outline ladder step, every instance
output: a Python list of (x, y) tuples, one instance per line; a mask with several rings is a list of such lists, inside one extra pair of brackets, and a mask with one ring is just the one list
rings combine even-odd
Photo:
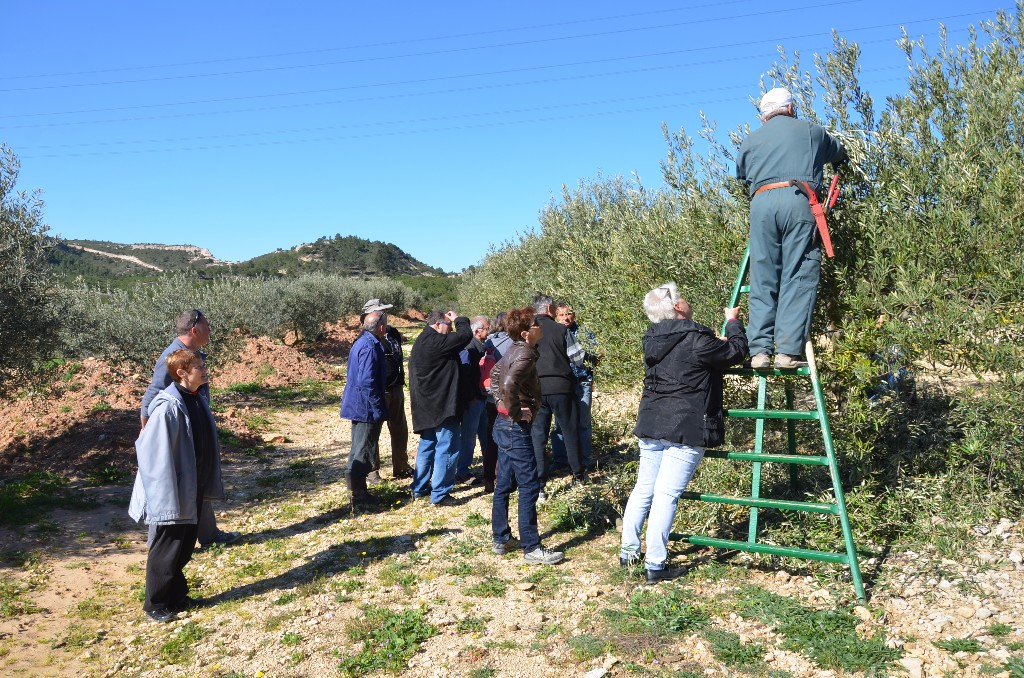
[(810, 376), (810, 368), (805, 366), (800, 368), (783, 369), (755, 370), (751, 368), (729, 368), (721, 371), (724, 374), (738, 375), (745, 376), (797, 376), (795, 375)]
[(724, 410), (725, 416), (736, 418), (747, 418), (781, 420), (791, 419), (800, 420), (816, 420), (820, 419), (820, 414), (818, 410), (773, 410), (751, 409), (730, 409)]
[(750, 286), (748, 285), (744, 285), (739, 288), (739, 293), (749, 293), (750, 291)]
[(808, 455), (769, 454), (746, 451), (711, 450), (705, 450), (705, 457), (726, 459), (738, 461), (744, 461), (778, 463), (814, 465), (829, 465), (827, 456)]
[(839, 515), (840, 511), (838, 505), (829, 503), (807, 502), (746, 497), (738, 497), (690, 492), (682, 492), (679, 498), (708, 502), (763, 508), (768, 508), (827, 514)]
[(731, 549), (743, 551), (814, 560), (845, 564), (849, 564), (849, 558), (847, 554), (772, 545), (714, 538), (705, 536), (670, 533), (670, 539), (676, 541), (684, 541), (696, 545), (724, 549)]

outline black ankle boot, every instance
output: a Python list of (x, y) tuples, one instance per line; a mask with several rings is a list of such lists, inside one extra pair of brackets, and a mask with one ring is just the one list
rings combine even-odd
[(673, 580), (686, 574), (686, 567), (678, 568), (666, 568), (658, 570), (645, 569), (645, 579), (647, 584), (656, 584), (660, 582)]

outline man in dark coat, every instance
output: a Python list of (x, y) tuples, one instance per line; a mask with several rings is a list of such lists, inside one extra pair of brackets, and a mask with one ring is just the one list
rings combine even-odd
[(763, 125), (744, 140), (737, 158), (736, 175), (748, 188), (751, 196), (750, 237), (749, 349), (753, 369), (769, 369), (773, 350), (776, 369), (788, 369), (807, 365), (800, 357), (809, 333), (820, 274), (821, 254), (816, 221), (805, 195), (791, 181), (801, 182), (820, 195), (824, 164), (845, 162), (847, 155), (841, 143), (818, 125), (797, 118), (793, 95), (786, 88), (773, 88), (762, 97), (760, 108)]
[(432, 311), (427, 320), (427, 326), (416, 340), (412, 348), (409, 363), (411, 404), (413, 429), (421, 438), (417, 453), (416, 466), (412, 487), (413, 500), (426, 497), (429, 484), (431, 502), (435, 505), (451, 504), (450, 493), (454, 485), (459, 449), (458, 436), (460, 429), (461, 407), (459, 396), (459, 353), (470, 343), (472, 336), (469, 319), (453, 312)]
[(540, 498), (546, 497), (543, 488), (547, 478), (545, 455), (553, 416), (564, 435), (566, 452), (574, 483), (586, 482), (586, 474), (581, 455), (578, 430), (578, 409), (575, 397), (576, 381), (568, 355), (567, 327), (554, 320), (553, 297), (539, 293), (534, 299), (533, 306), (538, 324), (544, 334), (537, 346), (539, 353), (536, 369), (540, 381), (542, 397), (541, 405), (532, 425), (531, 435), (542, 489)]

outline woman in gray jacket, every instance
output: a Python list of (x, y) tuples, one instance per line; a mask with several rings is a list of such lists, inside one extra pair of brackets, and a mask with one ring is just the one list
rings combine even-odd
[(175, 381), (156, 396), (149, 408), (149, 420), (136, 442), (138, 469), (128, 514), (135, 520), (157, 526), (149, 550), (146, 569), (146, 594), (143, 608), (151, 619), (160, 622), (172, 621), (179, 612), (196, 604), (188, 595), (188, 585), (182, 570), (191, 559), (196, 542), (198, 509), (205, 499), (222, 499), (224, 494), (220, 465), (220, 453), (215, 420), (207, 402), (197, 391), (208, 382), (208, 374), (201, 354), (182, 348), (166, 358), (167, 371)]

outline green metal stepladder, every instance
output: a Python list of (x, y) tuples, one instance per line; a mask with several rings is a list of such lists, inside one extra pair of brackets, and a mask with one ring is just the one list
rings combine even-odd
[[(702, 546), (837, 563), (849, 566), (857, 598), (863, 602), (865, 595), (843, 492), (820, 379), (817, 371), (812, 343), (809, 339), (806, 345), (807, 366), (793, 369), (754, 370), (749, 368), (728, 369), (724, 373), (758, 378), (757, 409), (726, 409), (726, 417), (755, 419), (755, 438), (753, 451), (706, 450), (705, 457), (752, 462), (751, 492), (749, 497), (734, 497), (695, 492), (683, 492), (680, 498), (699, 501), (750, 507), (748, 535), (746, 541), (732, 540), (689, 534), (672, 533), (670, 538)], [(761, 507), (839, 516), (845, 552), (832, 552), (774, 545), (758, 542), (758, 512)], [(761, 498), (761, 466), (765, 463), (789, 464), (791, 487), (795, 489), (797, 465), (812, 465), (829, 467), (835, 502), (814, 502)], [(824, 444), (825, 455), (797, 454), (796, 420), (813, 420), (819, 423)], [(786, 454), (767, 453), (764, 449), (765, 420), (786, 420), (788, 449)], [(794, 377), (809, 377), (815, 401), (814, 410), (795, 410)], [(768, 382), (771, 377), (783, 377), (786, 409), (766, 409)], [(749, 274), (749, 245), (742, 261), (729, 306), (737, 307), (741, 293), (749, 293), (749, 285), (743, 284)]]

